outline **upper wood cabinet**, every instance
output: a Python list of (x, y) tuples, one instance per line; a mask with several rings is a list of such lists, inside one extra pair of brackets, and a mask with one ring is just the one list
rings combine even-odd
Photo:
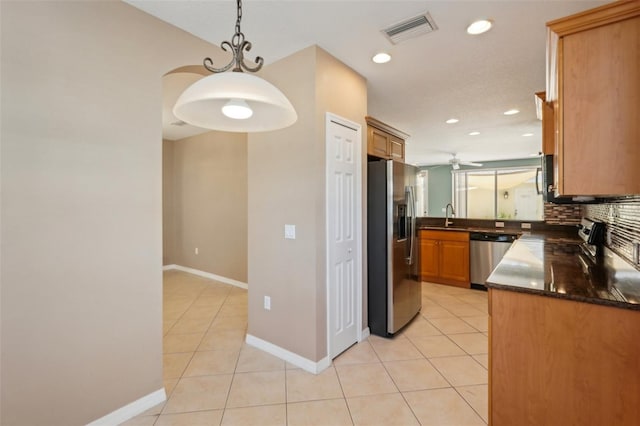
[(405, 158), (405, 141), (409, 135), (382, 122), (372, 117), (365, 117), (368, 126), (367, 133), (367, 151), (368, 155), (386, 159), (392, 159), (397, 161), (404, 162)]
[(548, 23), (547, 70), (547, 82), (546, 101), (552, 103), (555, 117), (556, 191), (558, 195), (583, 195), (608, 196), (640, 194), (640, 0), (622, 0)]
[(553, 105), (547, 102), (546, 101), (546, 92), (539, 92), (535, 94), (536, 110), (538, 118), (542, 121), (542, 141), (541, 150), (544, 155), (553, 155), (555, 152), (555, 129)]

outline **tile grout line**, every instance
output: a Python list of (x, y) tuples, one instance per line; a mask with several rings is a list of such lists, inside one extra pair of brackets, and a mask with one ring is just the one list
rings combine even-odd
[(285, 412), (285, 424), (287, 425), (289, 424), (288, 411), (288, 405), (289, 405), (287, 387), (287, 369), (286, 362), (285, 360), (284, 371), (284, 376), (285, 374), (284, 380), (284, 384)]
[[(352, 411), (347, 399), (339, 372), (337, 367), (333, 361), (332, 362), (332, 366), (333, 364), (334, 368), (342, 394), (344, 402), (347, 408), (351, 422), (352, 425), (356, 425), (354, 420)], [(378, 357), (377, 352), (376, 354), (374, 349), (374, 354)], [(368, 342), (368, 337), (366, 340), (370, 345), (370, 342)], [(350, 364), (345, 364), (348, 365)]]
[[(376, 350), (376, 348), (369, 340), (369, 344), (377, 361), (361, 363), (345, 364), (346, 365), (362, 365), (380, 363), (396, 388), (396, 392), (385, 392), (377, 395), (392, 395), (396, 393), (400, 393), (406, 405), (408, 405), (415, 419), (420, 423), (419, 419), (396, 382), (389, 372), (385, 363), (380, 357), (380, 349)], [(426, 359), (429, 364), (434, 370), (440, 374), (449, 388), (453, 388), (456, 393), (486, 425), (486, 423), (480, 414), (465, 398), (455, 385), (454, 387), (449, 380), (438, 370), (428, 357), (419, 350), (413, 340), (409, 336), (405, 335), (402, 337), (409, 341), (411, 347), (413, 347), (422, 357), (414, 359)], [(180, 377), (176, 379), (177, 383), (184, 378), (184, 374), (191, 363), (201, 344), (204, 337), (211, 331), (211, 327), (220, 313), (229, 300), (231, 292), (227, 292), (222, 303), (209, 323), (207, 328)], [(220, 419), (220, 423), (224, 422), (225, 414), (229, 408), (227, 407), (236, 374), (239, 374), (237, 370), (239, 363), (239, 359), (242, 353), (243, 347), (242, 345), (236, 357), (231, 379)], [(292, 403), (330, 400), (335, 398), (324, 398), (314, 399), (307, 401), (289, 401), (287, 393), (288, 388), (287, 381), (289, 375), (285, 363), (284, 370), (285, 422), (289, 424), (288, 411), (288, 405)], [(459, 348), (466, 356), (472, 358), (475, 363), (486, 369), (473, 355), (465, 350), (451, 338), (450, 334), (444, 333), (427, 318), (421, 315), (426, 322), (455, 346)], [(352, 425), (355, 424), (354, 417), (345, 394), (342, 381), (338, 372), (338, 366), (332, 363), (342, 394), (342, 399), (346, 405)], [(474, 331), (465, 333), (472, 333), (485, 334), (474, 326), (468, 323), (461, 317), (448, 310), (446, 307), (434, 300), (429, 301), (449, 313), (454, 317), (464, 322)], [(183, 317), (202, 295), (206, 291), (206, 286), (199, 293), (197, 297), (193, 299), (189, 306), (180, 316), (176, 322)], [(444, 293), (437, 293), (452, 299), (457, 299), (461, 304), (468, 305), (472, 304), (459, 299), (456, 295)], [(162, 414), (181, 414), (184, 412), (178, 413), (164, 413), (164, 407), (159, 414), (153, 415), (156, 417), (153, 423), (156, 424)], [(209, 411), (209, 409), (203, 410), (185, 411), (184, 414), (188, 412)], [(486, 385), (486, 383), (476, 385), (465, 385), (459, 387), (472, 386), (479, 386)], [(261, 404), (255, 406), (264, 406), (277, 405), (279, 404)], [(175, 323), (169, 328), (167, 335), (175, 325)], [(247, 329), (246, 324), (244, 330), (245, 336)], [(447, 389), (445, 387), (432, 389)], [(248, 408), (253, 406), (239, 407), (242, 408)], [(464, 333), (452, 333), (455, 334), (466, 334)], [(364, 395), (360, 397), (365, 397), (368, 395)]]
[[(487, 423), (482, 416), (467, 400), (460, 392), (457, 387), (452, 385), (449, 381), (436, 366), (432, 364), (435, 369), (443, 376), (446, 381), (450, 383), (452, 388), (460, 397), (486, 425)], [(448, 334), (443, 333), (450, 341), (458, 347), (472, 359), (478, 364), (486, 370), (488, 370), (476, 360), (473, 355), (469, 353), (463, 348), (450, 338)], [(439, 306), (448, 311), (448, 309), (438, 303)], [(468, 386), (480, 386), (486, 384), (481, 384), (479, 385), (465, 385)], [(463, 322), (462, 318), (452, 313), (455, 317), (461, 319)], [(483, 334), (483, 333), (478, 330), (478, 333)], [(477, 330), (476, 328), (469, 324), (473, 328)], [(458, 334), (463, 334), (462, 332)], [(431, 360), (427, 359), (429, 362)], [(486, 385), (488, 386), (488, 382)]]
[[(227, 289), (223, 300), (215, 314), (210, 321), (200, 341), (193, 352), (189, 361), (185, 366), (178, 380), (174, 386), (174, 391), (175, 388), (185, 376), (184, 375), (196, 354), (205, 336), (213, 323), (218, 316), (222, 308), (226, 303), (231, 291)], [(196, 302), (206, 290), (206, 284), (205, 284), (186, 310), (179, 318), (180, 320), (184, 315)], [(221, 421), (224, 416), (224, 412), (226, 408), (226, 404), (228, 399), (235, 374), (235, 366), (231, 382), (227, 391), (227, 397), (225, 400), (225, 405), (222, 409), (223, 411)], [(165, 413), (166, 406), (170, 399), (170, 397), (168, 397), (158, 417), (158, 419), (164, 414), (171, 414), (169, 413)], [(238, 361), (236, 359), (236, 367)], [(200, 376), (198, 377), (203, 377), (208, 375)], [(167, 334), (172, 330), (170, 329)], [(210, 280), (216, 282), (218, 281)]]
[[(418, 417), (410, 403), (407, 400), (403, 392), (400, 390), (398, 385), (388, 370), (386, 366), (382, 360), (381, 363), (386, 372), (392, 381), (398, 392), (416, 420), (418, 425), (422, 425)], [(405, 337), (414, 348), (426, 359), (422, 353), (413, 343), (406, 335)], [(376, 351), (376, 355), (378, 355), (377, 353)], [(375, 353), (375, 346), (374, 351)]]
[[(223, 412), (220, 421), (221, 425), (227, 412), (227, 407), (233, 384), (235, 380), (238, 365), (241, 354), (243, 349), (243, 345), (241, 345), (237, 355), (233, 370), (231, 379), (225, 400), (224, 406), (222, 408)], [(215, 319), (226, 302), (230, 293), (230, 291), (225, 298), (218, 312), (214, 318)], [(246, 326), (244, 332), (246, 334), (247, 328), (246, 330)], [(213, 319), (211, 323), (212, 325), (214, 320)], [(210, 324), (209, 328), (212, 326)]]
[[(191, 351), (191, 356), (188, 361), (185, 365), (180, 374), (175, 385), (174, 386), (174, 391), (184, 376), (184, 374), (188, 368), (192, 361), (195, 355), (197, 348), (197, 346), (195, 351)], [(202, 288), (198, 294), (192, 301), (183, 313), (173, 325), (167, 332), (168, 335), (171, 330), (177, 323), (193, 305), (205, 290), (206, 285), (203, 285)], [(158, 420), (162, 414), (166, 414), (164, 412), (169, 401), (171, 397), (169, 395), (165, 402), (163, 408), (159, 411)], [(163, 342), (164, 344), (164, 339), (167, 335), (163, 335)], [(163, 358), (165, 356), (163, 348)], [(163, 305), (164, 303), (164, 294), (163, 296)], [(202, 342), (202, 337), (201, 340), (198, 345)], [(164, 382), (164, 376), (163, 379)]]
[[(195, 302), (205, 290), (205, 285), (203, 285), (202, 288), (196, 297), (192, 300), (190, 304), (178, 318), (174, 324), (169, 328), (166, 333), (163, 333), (163, 344), (166, 337), (177, 323), (193, 305)], [(192, 355), (190, 359), (186, 364), (183, 370), (178, 378), (172, 378), (168, 380), (177, 380), (174, 386), (174, 390), (182, 378), (184, 373), (188, 367), (195, 354), (195, 351), (192, 351)], [(170, 396), (167, 396), (163, 406), (159, 413), (156, 415), (156, 419), (154, 420), (153, 425), (155, 425), (163, 414), (167, 404), (169, 402)], [(164, 314), (164, 307), (165, 295), (163, 290), (163, 316)], [(166, 355), (163, 347), (163, 358), (165, 354)], [(164, 281), (164, 275), (162, 280)], [(176, 292), (179, 294), (182, 292)], [(163, 376), (163, 382), (165, 380)], [(171, 393), (173, 393), (173, 389)], [(163, 385), (164, 388), (164, 382)]]

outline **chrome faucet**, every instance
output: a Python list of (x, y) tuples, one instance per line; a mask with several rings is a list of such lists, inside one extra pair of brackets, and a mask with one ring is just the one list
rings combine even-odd
[(451, 209), (451, 215), (452, 217), (455, 216), (455, 211), (453, 205), (450, 203), (448, 203), (445, 208), (445, 227), (448, 227), (449, 225), (453, 225), (453, 222), (449, 220), (449, 206)]

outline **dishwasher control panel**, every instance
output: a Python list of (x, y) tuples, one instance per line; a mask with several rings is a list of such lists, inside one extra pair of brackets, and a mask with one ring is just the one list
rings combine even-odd
[(518, 238), (515, 234), (494, 233), (488, 232), (471, 232), (470, 235), (470, 240), (475, 241), (501, 242), (508, 242), (510, 243), (514, 241)]

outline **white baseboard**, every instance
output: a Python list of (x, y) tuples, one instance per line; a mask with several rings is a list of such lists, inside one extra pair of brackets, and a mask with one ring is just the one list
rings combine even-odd
[(289, 351), (271, 343), (251, 335), (247, 333), (246, 338), (246, 343), (284, 360), (304, 370), (313, 374), (317, 374), (329, 367), (332, 363), (328, 356), (317, 362), (312, 361), (308, 359)]
[(173, 264), (163, 266), (163, 270), (178, 270), (214, 280), (228, 284), (245, 289), (249, 289), (247, 283), (246, 283), (232, 279), (196, 269)]
[(136, 416), (161, 403), (166, 401), (166, 396), (165, 389), (162, 388), (116, 410), (88, 424), (87, 426), (109, 426), (118, 425)]
[(361, 336), (359, 342), (360, 342), (366, 339), (370, 336), (370, 331), (369, 327), (366, 327), (363, 331), (362, 329)]

